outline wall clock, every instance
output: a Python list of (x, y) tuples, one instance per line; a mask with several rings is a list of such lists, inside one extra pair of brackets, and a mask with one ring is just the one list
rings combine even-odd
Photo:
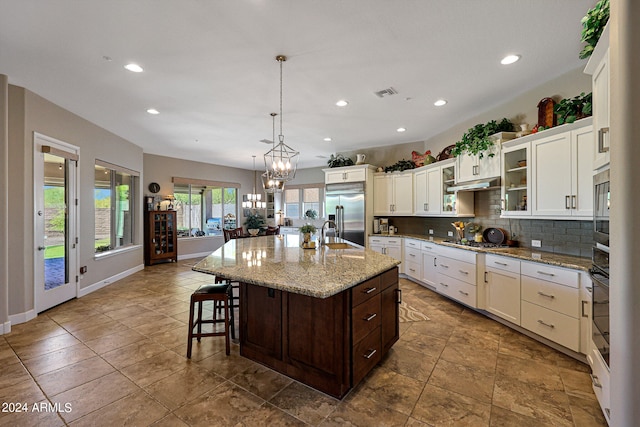
[(160, 190), (160, 186), (158, 183), (154, 182), (153, 182), (149, 184), (148, 188), (151, 193), (158, 193)]

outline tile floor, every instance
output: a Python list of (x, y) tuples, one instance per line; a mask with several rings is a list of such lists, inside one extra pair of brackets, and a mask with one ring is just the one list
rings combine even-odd
[[(593, 393), (587, 366), (467, 309), (409, 281), (401, 280), (404, 302), (428, 316), (429, 320), (401, 323), (401, 338), (380, 365), (340, 402), (238, 355), (238, 345), (232, 345), (232, 355), (224, 356), (224, 338), (206, 338), (194, 346), (192, 360), (186, 359), (188, 303), (191, 292), (212, 277), (191, 271), (187, 260), (174, 264), (153, 266), (89, 295), (53, 308), (27, 323), (14, 326), (11, 333), (0, 337), (0, 402), (26, 403), (28, 412), (0, 412), (0, 426), (91, 426), (143, 425), (164, 426), (205, 425), (209, 426), (340, 425), (377, 426), (602, 426), (606, 425)], [(56, 404), (60, 412), (46, 410)]]

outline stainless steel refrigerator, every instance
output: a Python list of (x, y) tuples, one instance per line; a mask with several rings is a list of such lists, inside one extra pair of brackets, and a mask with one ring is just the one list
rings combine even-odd
[(364, 182), (357, 183), (337, 184), (327, 184), (325, 190), (325, 208), (329, 219), (334, 219), (337, 225), (337, 236), (357, 244), (365, 246), (365, 191)]

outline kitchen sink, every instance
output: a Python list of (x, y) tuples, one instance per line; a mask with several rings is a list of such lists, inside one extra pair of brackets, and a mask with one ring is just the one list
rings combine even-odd
[(336, 242), (332, 243), (328, 243), (324, 244), (331, 249), (355, 249), (356, 247), (352, 245), (346, 243), (340, 242)]

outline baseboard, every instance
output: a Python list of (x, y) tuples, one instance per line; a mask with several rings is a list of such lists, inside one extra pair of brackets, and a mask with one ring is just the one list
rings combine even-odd
[(7, 334), (11, 332), (11, 321), (8, 321), (0, 325), (0, 335)]
[(37, 312), (33, 309), (32, 309), (25, 312), (17, 314), (11, 315), (9, 317), (9, 322), (7, 322), (3, 325), (3, 329), (8, 327), (9, 331), (4, 333), (9, 333), (12, 325), (24, 323), (37, 317)]
[(208, 252), (194, 253), (182, 255), (178, 255), (178, 261), (180, 261), (186, 259), (199, 258), (203, 258), (211, 254), (213, 252), (211, 251), (206, 251)]
[(117, 281), (133, 274), (144, 269), (144, 263), (137, 266), (119, 273), (115, 275), (96, 283), (83, 288), (80, 288), (78, 292), (78, 298), (80, 298), (91, 293), (111, 284)]

